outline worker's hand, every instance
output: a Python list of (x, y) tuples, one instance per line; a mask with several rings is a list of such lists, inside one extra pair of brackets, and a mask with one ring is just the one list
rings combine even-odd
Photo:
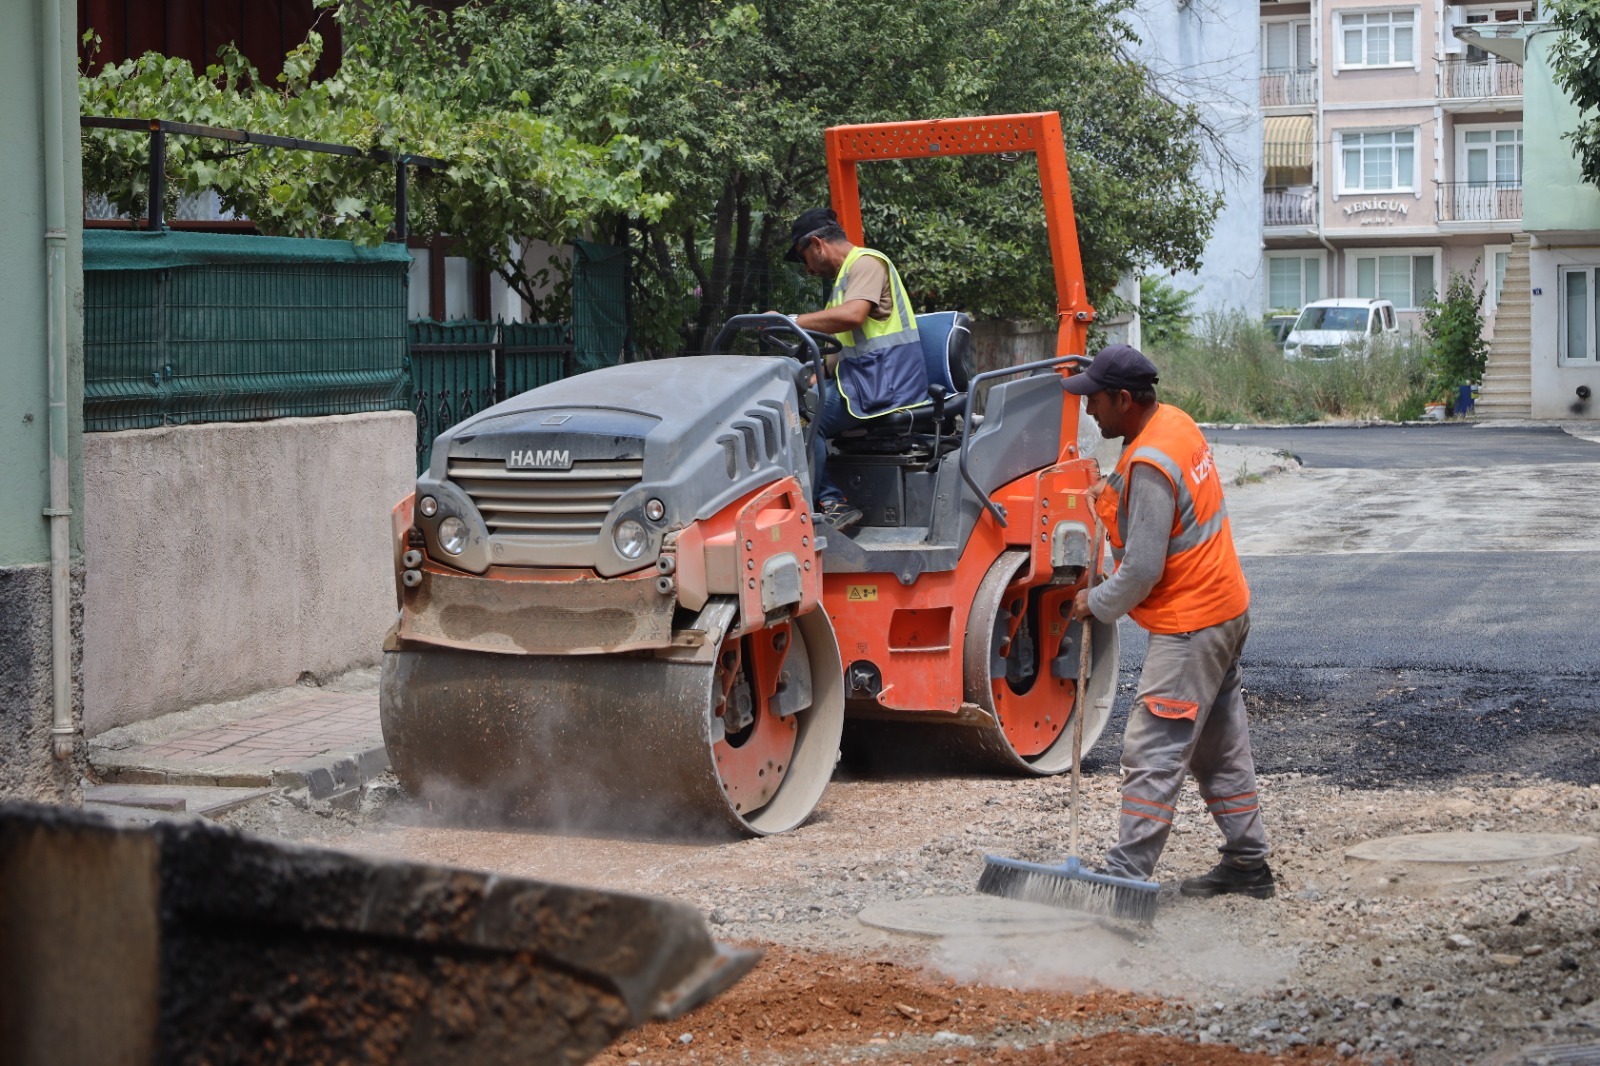
[(1108, 484), (1108, 476), (1102, 475), (1095, 484), (1091, 486), (1086, 490), (1086, 494), (1089, 498), (1091, 502), (1095, 502), (1103, 492)]
[(1069, 621), (1078, 621), (1087, 620), (1093, 617), (1089, 605), (1089, 592), (1086, 588), (1081, 590), (1075, 595), (1070, 612)]

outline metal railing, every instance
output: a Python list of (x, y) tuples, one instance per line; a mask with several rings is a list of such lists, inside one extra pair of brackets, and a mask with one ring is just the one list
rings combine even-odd
[(344, 156), (392, 163), (395, 168), (395, 230), (391, 237), (403, 242), (408, 234), (407, 220), (409, 168), (441, 169), (449, 165), (445, 161), (429, 157), (380, 149), (363, 149), (352, 146), (153, 118), (146, 119), (81, 116), (80, 128), (143, 132), (148, 134), (148, 203), (144, 229), (158, 232), (166, 227), (164, 215), (166, 192), (166, 139), (169, 134), (198, 137), (249, 146), (261, 146)]
[(1522, 218), (1522, 191), (1520, 183), (1459, 182), (1455, 183), (1438, 183), (1436, 190), (1436, 217), (1439, 222), (1487, 221), (1516, 220)]
[(1263, 225), (1270, 227), (1281, 226), (1304, 227), (1315, 226), (1317, 222), (1318, 200), (1318, 188), (1314, 185), (1283, 188), (1264, 188), (1263, 193)]
[(1523, 91), (1523, 67), (1491, 55), (1481, 59), (1467, 58), (1451, 58), (1440, 61), (1440, 97), (1444, 99), (1482, 99), (1520, 97)]
[(1314, 68), (1302, 69), (1265, 69), (1260, 74), (1261, 105), (1265, 107), (1280, 106), (1315, 105), (1318, 95), (1317, 72)]

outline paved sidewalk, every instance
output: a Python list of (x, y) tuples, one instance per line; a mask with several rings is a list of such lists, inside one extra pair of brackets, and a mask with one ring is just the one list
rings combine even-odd
[(389, 767), (382, 740), (375, 677), (368, 671), (323, 689), (289, 688), (230, 703), (199, 708), (109, 731), (89, 740), (90, 759), (101, 780), (109, 783), (240, 787), (272, 786), (307, 789), (314, 799), (325, 799), (356, 789)]

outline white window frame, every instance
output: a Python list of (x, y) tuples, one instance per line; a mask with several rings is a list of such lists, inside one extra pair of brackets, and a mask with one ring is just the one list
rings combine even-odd
[(1484, 285), (1484, 293), (1485, 311), (1492, 311), (1497, 309), (1501, 293), (1497, 282), (1495, 262), (1497, 256), (1503, 255), (1507, 257), (1507, 269), (1509, 269), (1509, 257), (1513, 246), (1509, 244), (1489, 244), (1484, 247), (1481, 279)]
[[(1452, 32), (1458, 26), (1491, 24), (1510, 21), (1532, 22), (1538, 19), (1538, 3), (1528, 0), (1518, 3), (1514, 2), (1478, 4), (1446, 4), (1444, 8), (1446, 19), (1442, 36), (1445, 52), (1453, 56), (1469, 54), (1469, 46)], [(1496, 15), (1513, 12), (1518, 13), (1519, 19), (1498, 19)], [(1494, 62), (1498, 57), (1489, 56), (1487, 61)]]
[[(1421, 56), (1424, 43), (1421, 31), (1421, 7), (1404, 5), (1343, 10), (1336, 12), (1334, 21), (1339, 70), (1378, 70), (1411, 69), (1420, 72)], [(1390, 60), (1382, 63), (1366, 62), (1369, 52), (1367, 18), (1390, 15), (1389, 30), (1389, 46)], [(1392, 15), (1408, 15), (1411, 19), (1411, 53), (1409, 58), (1399, 61), (1394, 60), (1394, 39)], [(1346, 22), (1359, 18), (1362, 22), (1362, 53), (1359, 62), (1352, 62), (1346, 50)]]
[[(1421, 162), (1422, 140), (1420, 126), (1340, 129), (1335, 131), (1337, 143), (1335, 162), (1339, 195), (1355, 195), (1373, 193), (1403, 193), (1416, 195), (1418, 190), (1418, 172)], [(1377, 136), (1410, 132), (1412, 138), (1411, 149), (1412, 157), (1409, 184), (1381, 188), (1351, 187), (1345, 183), (1346, 170), (1345, 166), (1346, 138), (1355, 137)], [(1352, 149), (1363, 153), (1361, 167), (1364, 173), (1366, 147)], [(1399, 178), (1399, 168), (1397, 164), (1394, 168), (1395, 177)], [(1393, 155), (1398, 149), (1391, 145), (1390, 150)]]
[[(1489, 153), (1491, 175), (1486, 184), (1496, 188), (1521, 188), (1524, 151), (1526, 137), (1524, 124), (1520, 122), (1507, 123), (1489, 123), (1459, 124), (1455, 126), (1455, 180), (1458, 184), (1468, 182), (1467, 151), (1466, 134), (1474, 132), (1488, 132), (1491, 136), (1487, 149)], [(1499, 142), (1495, 135), (1507, 131), (1515, 131), (1523, 136), (1516, 142), (1519, 163), (1514, 181), (1501, 178), (1496, 172)]]
[[(1310, 301), (1331, 296), (1331, 287), (1328, 273), (1326, 252), (1294, 249), (1293, 251), (1274, 251), (1265, 253), (1265, 264), (1263, 273), (1264, 295), (1267, 310), (1278, 310), (1281, 306), (1272, 303), (1271, 267), (1272, 261), (1285, 260), (1300, 261), (1299, 302), (1293, 305), (1295, 310), (1301, 309)], [(1318, 290), (1315, 296), (1307, 293), (1304, 264), (1308, 259), (1318, 263)]]
[[(1557, 318), (1558, 366), (1594, 367), (1600, 364), (1597, 335), (1600, 331), (1600, 321), (1596, 314), (1596, 283), (1600, 278), (1600, 265), (1579, 263), (1557, 267)], [(1587, 274), (1585, 317), (1586, 325), (1586, 352), (1575, 358), (1568, 350), (1567, 307), (1568, 277), (1574, 274)]]
[[(1362, 298), (1358, 285), (1360, 259), (1399, 256), (1406, 256), (1413, 259), (1419, 256), (1431, 256), (1433, 260), (1434, 286), (1436, 297), (1445, 280), (1441, 275), (1444, 261), (1441, 247), (1350, 248), (1345, 253), (1345, 293), (1351, 297)], [(1398, 312), (1421, 310), (1416, 291), (1410, 291), (1408, 302), (1404, 304), (1395, 300), (1395, 307)], [(1413, 263), (1408, 270), (1408, 289), (1414, 290), (1415, 268)], [(1371, 298), (1383, 299), (1376, 287)]]
[[(1285, 70), (1303, 73), (1314, 71), (1317, 67), (1319, 58), (1316, 40), (1316, 27), (1313, 21), (1303, 16), (1262, 19), (1260, 31), (1260, 64), (1262, 72)], [(1289, 26), (1290, 39), (1291, 65), (1286, 68), (1271, 67), (1268, 63), (1268, 49), (1267, 36), (1269, 26), (1284, 25)], [(1307, 47), (1309, 55), (1299, 55), (1297, 27), (1306, 26), (1309, 40)]]

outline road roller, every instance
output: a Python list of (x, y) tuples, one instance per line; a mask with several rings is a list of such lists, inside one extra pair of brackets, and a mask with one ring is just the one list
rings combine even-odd
[(832, 476), (865, 518), (844, 534), (812, 514), (811, 436), (824, 358), (839, 340), (801, 330), (783, 315), (739, 315), (726, 322), (709, 355), (622, 364), (567, 378), (508, 399), (448, 429), (435, 440), (429, 466), (391, 516), (398, 617), (385, 642), (379, 708), (393, 769), (413, 796), (460, 810), (561, 828), (612, 825), (643, 833), (770, 835), (800, 826), (818, 805), (838, 759), (846, 719), (907, 723), (872, 735), (957, 749), (1002, 774), (1052, 775), (1070, 768), (1072, 715), (1083, 714), (1085, 751), (1108, 720), (1119, 660), (1116, 626), (1092, 622), (1085, 706), (1076, 705), (1082, 626), (1067, 619), (1073, 597), (1103, 560), (1090, 495), (1100, 470), (1079, 448), (1080, 401), (1062, 388), (1064, 377), (1083, 371), (1089, 322), (1058, 115), (1042, 114), (833, 127), (825, 133), (832, 206), (852, 242), (864, 243), (855, 169), (862, 162), (985, 153), (1032, 153), (1038, 164), (1058, 300), (1056, 357), (973, 375), (969, 319), (955, 310), (917, 316), (930, 387), (927, 402), (848, 431), (829, 443)]

